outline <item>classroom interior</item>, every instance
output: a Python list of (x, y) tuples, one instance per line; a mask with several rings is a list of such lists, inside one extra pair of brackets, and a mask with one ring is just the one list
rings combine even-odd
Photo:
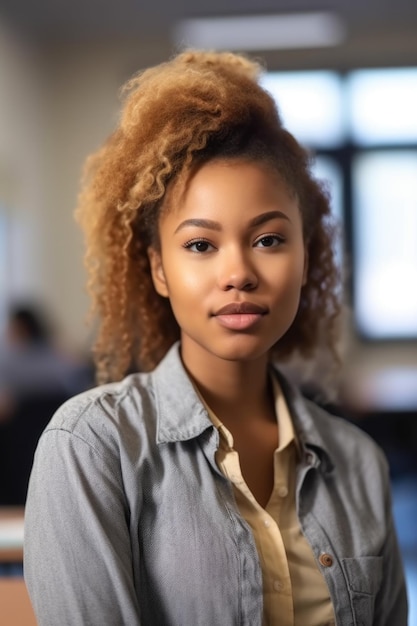
[[(417, 626), (417, 303), (417, 4), (406, 0), (332, 1), (320, 4), (306, 0), (249, 0), (237, 3), (232, 0), (172, 3), (167, 0), (155, 0), (150, 7), (138, 1), (76, 0), (65, 5), (44, 0), (3, 0), (0, 9), (0, 332), (5, 326), (8, 303), (19, 298), (43, 303), (57, 323), (63, 344), (79, 355), (87, 354), (93, 337), (86, 321), (88, 309), (83, 262), (83, 242), (73, 216), (84, 160), (114, 128), (120, 107), (120, 87), (134, 72), (163, 61), (184, 46), (240, 50), (263, 60), (265, 72), (261, 80), (276, 98), (285, 125), (314, 154), (316, 177), (326, 181), (332, 198), (332, 207), (341, 227), (336, 251), (344, 271), (346, 314), (343, 337), (344, 365), (337, 377), (327, 363), (305, 363), (302, 383), (306, 392), (317, 397), (370, 433), (383, 448), (390, 463), (394, 513), (405, 565), (410, 605), (409, 626)], [(35, 624), (22, 579), (23, 502), (16, 496), (0, 504), (0, 591), (1, 623), (10, 626)], [(321, 396), (322, 387), (335, 390), (333, 397)], [(3, 474), (0, 480), (10, 482), (11, 476)], [(297, 377), (300, 363), (293, 366)]]

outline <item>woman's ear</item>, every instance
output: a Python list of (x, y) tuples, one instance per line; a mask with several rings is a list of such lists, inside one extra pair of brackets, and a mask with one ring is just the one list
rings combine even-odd
[(164, 297), (169, 297), (169, 293), (164, 271), (162, 262), (161, 253), (154, 248), (149, 246), (148, 251), (148, 256), (150, 264), (152, 280), (156, 291), (158, 294)]

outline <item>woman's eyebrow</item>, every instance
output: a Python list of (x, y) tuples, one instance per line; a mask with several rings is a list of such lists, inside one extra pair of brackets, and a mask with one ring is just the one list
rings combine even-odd
[(249, 226), (258, 226), (263, 224), (271, 220), (276, 219), (284, 219), (290, 222), (292, 222), (287, 214), (283, 212), (278, 210), (271, 211), (255, 216), (249, 223)]
[(191, 226), (195, 226), (217, 231), (221, 231), (222, 227), (220, 223), (212, 220), (197, 218), (190, 218), (180, 223), (174, 232), (176, 233), (186, 227)]

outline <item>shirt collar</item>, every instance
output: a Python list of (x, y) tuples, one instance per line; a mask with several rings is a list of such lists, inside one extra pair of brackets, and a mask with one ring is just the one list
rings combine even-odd
[(301, 394), (300, 390), (287, 379), (283, 375), (275, 366), (271, 365), (277, 376), (282, 390), (286, 399), (287, 405), (291, 413), (293, 424), (296, 434), (296, 438), (301, 454), (309, 459), (311, 464), (317, 466), (321, 465), (323, 470), (327, 472), (332, 470), (334, 466), (331, 457), (331, 451), (333, 446), (331, 429), (329, 427), (329, 414), (314, 403), (308, 400)]
[[(165, 443), (188, 440), (197, 437), (209, 428), (213, 428), (213, 423), (210, 418), (183, 365), (180, 354), (179, 342), (176, 342), (151, 375), (155, 391), (155, 402), (157, 414), (157, 443)], [(331, 448), (331, 437), (328, 432), (328, 421), (323, 422), (323, 412), (315, 405), (306, 400), (297, 388), (284, 377), (275, 366), (271, 365), (273, 378), (277, 378), (277, 385), (290, 414), (289, 427), (284, 423), (284, 432), (280, 435), (287, 442), (292, 433), (302, 452), (310, 456), (317, 465), (323, 464), (324, 468), (330, 470), (333, 466), (328, 452)]]
[(157, 433), (156, 437), (157, 443), (165, 443), (188, 440), (197, 437), (208, 428), (212, 427), (212, 423), (183, 365), (180, 354), (179, 341), (170, 348), (167, 354), (152, 373), (151, 377), (155, 391), (155, 400), (157, 415)]

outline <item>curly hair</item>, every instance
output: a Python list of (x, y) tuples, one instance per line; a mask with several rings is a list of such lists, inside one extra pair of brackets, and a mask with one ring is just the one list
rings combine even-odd
[(158, 222), (169, 189), (174, 191), (184, 184), (192, 169), (212, 159), (241, 159), (268, 164), (275, 169), (298, 199), (302, 217), (304, 238), (309, 260), (307, 281), (301, 292), (299, 308), (292, 326), (272, 349), (272, 356), (287, 357), (296, 351), (310, 357), (317, 347), (320, 328), (326, 328), (325, 339), (328, 347), (335, 356), (340, 309), (339, 274), (333, 251), (334, 232), (328, 196), (324, 188), (311, 174), (310, 155), (283, 126), (273, 98), (258, 83), (263, 68), (259, 63), (238, 54), (195, 51), (185, 51), (166, 62), (135, 75), (123, 88), (124, 102), (118, 126), (99, 151), (88, 158), (76, 213), (86, 239), (86, 266), (89, 273), (88, 287), (92, 300), (92, 313), (98, 316), (99, 324), (94, 349), (98, 383), (121, 378), (129, 368), (153, 369), (181, 334), (168, 300), (157, 294), (153, 285), (147, 251), (150, 245), (158, 246)]

